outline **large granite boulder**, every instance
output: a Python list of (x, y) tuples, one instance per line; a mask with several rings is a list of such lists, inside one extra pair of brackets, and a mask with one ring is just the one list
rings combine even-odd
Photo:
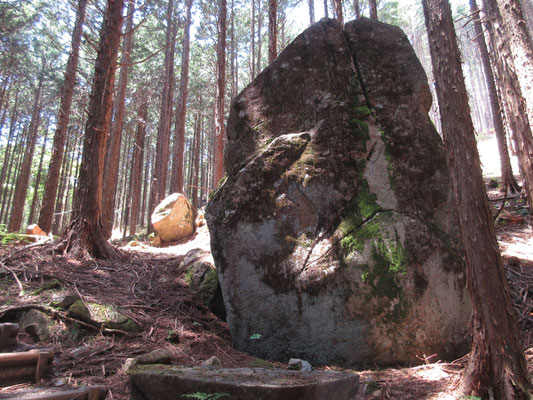
[(305, 30), (232, 103), (227, 130), (228, 141), (224, 158), (228, 177), (206, 208), (212, 251), (222, 289), (230, 330), (236, 347), (262, 357), (284, 360), (297, 356), (315, 363), (386, 364), (418, 362), (417, 356), (437, 353), (443, 359), (466, 352), (467, 330), (471, 308), (465, 288), (465, 274), (442, 141), (427, 116), (431, 101), (426, 75), (404, 33), (399, 28), (364, 18), (344, 25), (325, 19)]

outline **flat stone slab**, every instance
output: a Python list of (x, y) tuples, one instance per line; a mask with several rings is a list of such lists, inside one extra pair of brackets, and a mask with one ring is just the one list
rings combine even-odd
[(348, 372), (320, 371), (305, 372), (280, 369), (250, 368), (222, 369), (203, 367), (187, 367), (170, 365), (154, 364), (134, 366), (128, 370), (132, 392), (131, 400), (167, 400), (180, 398), (184, 395), (201, 392), (207, 394), (224, 393), (228, 395), (219, 398), (231, 400), (323, 400), (331, 400), (333, 393), (336, 400), (346, 400), (353, 399), (357, 393), (359, 382), (359, 376)]

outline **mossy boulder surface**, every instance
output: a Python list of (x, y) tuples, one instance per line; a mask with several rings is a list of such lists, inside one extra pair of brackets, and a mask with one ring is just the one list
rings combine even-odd
[(294, 356), (315, 363), (374, 364), (388, 365), (418, 362), (417, 355), (437, 353), (443, 360), (464, 353), (471, 306), (465, 288), (464, 267), (442, 141), (427, 116), (431, 101), (426, 75), (404, 33), (399, 28), (364, 18), (342, 25), (325, 18), (302, 33), (233, 101), (228, 122), (225, 161), (228, 177), (210, 200), (206, 214), (211, 236), (211, 246), (227, 313), (227, 321), (236, 347), (261, 357), (285, 361)]
[(68, 312), (69, 315), (85, 322), (99, 325), (105, 328), (122, 330), (128, 332), (137, 332), (140, 328), (134, 321), (122, 313), (114, 305), (105, 305), (94, 303), (86, 303), (81, 300), (78, 300), (69, 307)]

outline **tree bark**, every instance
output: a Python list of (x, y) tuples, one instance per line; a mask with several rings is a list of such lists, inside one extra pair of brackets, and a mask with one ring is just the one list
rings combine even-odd
[(115, 102), (115, 114), (107, 144), (105, 161), (106, 169), (103, 178), (102, 201), (102, 224), (105, 237), (110, 239), (113, 226), (113, 218), (115, 210), (115, 203), (120, 155), (120, 149), (122, 138), (123, 125), (125, 110), (125, 101), (131, 61), (131, 54), (133, 43), (133, 23), (135, 7), (135, 0), (128, 0), (127, 15), (119, 76), (117, 96)]
[(308, 0), (309, 13), (310, 23), (311, 25), (315, 23), (315, 19), (314, 4), (314, 0)]
[(273, 62), (277, 56), (277, 0), (269, 0), (269, 10), (268, 14), (269, 18), (269, 45), (268, 58), (269, 64)]
[(48, 140), (48, 131), (50, 120), (48, 119), (46, 130), (39, 160), (39, 163), (37, 175), (35, 179), (33, 192), (33, 196), (28, 219), (28, 225), (32, 224), (34, 223), (35, 213), (39, 195), (38, 195), (43, 166), (44, 157)]
[(198, 201), (198, 188), (199, 178), (200, 170), (199, 172), (200, 158), (201, 149), (200, 146), (200, 121), (201, 117), (198, 112), (195, 119), (194, 142), (195, 151), (194, 156), (194, 170), (191, 183), (192, 188), (191, 193), (191, 197), (193, 206), (197, 211), (199, 202)]
[(334, 0), (334, 2), (336, 18), (342, 26), (344, 24), (343, 17), (342, 0)]
[[(15, 130), (16, 123), (18, 119), (18, 112), (19, 91), (17, 91), (14, 104), (10, 116), (10, 124), (6, 147), (4, 154), (4, 158), (2, 168), (0, 172), (0, 188), (1, 198), (3, 199), (7, 191), (5, 187), (7, 171), (11, 164), (12, 155), (14, 146), (13, 145), (13, 138)], [(0, 212), (0, 221), (2, 218), (3, 212)]]
[(54, 211), (54, 207), (58, 189), (61, 166), (65, 149), (66, 135), (69, 122), (72, 101), (76, 77), (76, 72), (79, 59), (79, 52), (84, 21), (85, 17), (87, 0), (79, 0), (75, 25), (72, 36), (71, 51), (67, 63), (64, 82), (61, 91), (61, 100), (58, 114), (57, 127), (54, 136), (53, 149), (44, 190), (42, 206), (39, 217), (38, 224), (42, 230), (48, 233), (51, 231)]
[(503, 103), (506, 119), (515, 143), (523, 180), (523, 186), (527, 196), (529, 207), (533, 210), (533, 138), (531, 128), (531, 122), (528, 118), (526, 103), (517, 76), (516, 67), (513, 60), (509, 41), (504, 28), (502, 18), (495, 0), (483, 0), (483, 5), (488, 36), (491, 44), (493, 56), (492, 61), (500, 94), (504, 99)]
[(454, 31), (449, 0), (423, 0), (424, 11), (442, 124), (442, 130), (456, 207), (458, 211), (460, 232), (465, 251), (467, 264), (467, 283), (472, 303), (472, 348), (461, 389), (465, 396), (480, 396), (487, 399), (490, 393), (497, 399), (528, 399), (531, 385), (519, 338), (519, 334), (512, 306), (509, 288), (505, 275), (483, 182), (473, 125), (470, 116), (467, 93), (461, 68), (461, 59)]
[(219, 0), (218, 31), (217, 58), (217, 68), (216, 75), (217, 81), (215, 105), (215, 120), (216, 134), (215, 157), (215, 182), (217, 183), (222, 179), (224, 172), (224, 164), (223, 160), (225, 131), (224, 126), (224, 111), (225, 89), (225, 55), (226, 33), (226, 0)]
[(35, 95), (28, 139), (20, 172), (16, 182), (15, 192), (13, 196), (12, 211), (8, 226), (8, 232), (20, 231), (21, 227), (25, 202), (28, 188), (34, 151), (40, 123), (41, 109), (41, 97), (44, 78), (44, 60), (43, 65), (40, 75), (38, 86)]
[(328, 12), (328, 0), (324, 0), (323, 2), (324, 6), (324, 14), (325, 18), (328, 18), (329, 17)]
[(376, 0), (369, 0), (370, 16), (371, 19), (375, 19), (376, 20), (378, 19), (377, 8)]
[(147, 226), (146, 222), (148, 222), (145, 217), (147, 204), (149, 200), (148, 192), (149, 192), (148, 184), (150, 175), (150, 169), (154, 162), (153, 153), (151, 149), (151, 137), (149, 134), (146, 141), (145, 152), (145, 169), (144, 173), (142, 198), (141, 213), (140, 219), (141, 227)]
[(183, 175), (185, 131), (188, 91), (189, 75), (190, 45), (190, 36), (191, 12), (193, 0), (187, 0), (186, 7), (186, 17), (184, 30), (180, 79), (179, 96), (176, 113), (175, 134), (174, 147), (172, 165), (172, 176), (170, 186), (171, 193), (183, 193)]
[(257, 61), (256, 73), (259, 74), (262, 69), (262, 27), (263, 17), (262, 0), (258, 0), (257, 19), (257, 52), (256, 63)]
[[(169, 0), (167, 11), (167, 29), (166, 38), (167, 48), (165, 52), (165, 63), (164, 82), (162, 95), (161, 108), (156, 147), (156, 154), (155, 163), (152, 175), (152, 181), (149, 208), (149, 215), (151, 215), (156, 206), (162, 201), (165, 196), (166, 189), (167, 173), (169, 158), (170, 129), (174, 79), (174, 65), (175, 39), (177, 31), (177, 26), (174, 21), (174, 0)], [(151, 226), (148, 231), (151, 231)]]
[(113, 248), (107, 243), (102, 227), (101, 213), (102, 195), (102, 182), (106, 145), (112, 106), (114, 85), (123, 16), (124, 0), (108, 0), (100, 36), (100, 42), (96, 60), (92, 91), (89, 106), (83, 146), (83, 152), (77, 186), (74, 196), (72, 219), (64, 239), (60, 247), (71, 256), (78, 258), (110, 258), (113, 253)]
[(356, 18), (357, 19), (361, 18), (360, 17), (360, 7), (359, 0), (354, 0), (353, 2), (354, 10)]
[(256, 74), (255, 69), (255, 1), (257, 0), (252, 0), (251, 3), (251, 27), (250, 48), (251, 48), (250, 53), (250, 82), (254, 79)]
[(473, 16), (474, 28), (477, 43), (481, 56), (481, 60), (485, 74), (489, 97), (489, 101), (494, 129), (497, 141), (500, 157), (500, 163), (502, 183), (502, 188), (504, 191), (509, 190), (512, 194), (520, 189), (514, 177), (510, 160), (503, 120), (502, 113), (502, 109), (498, 95), (488, 50), (479, 16), (479, 10), (475, 0), (470, 0), (470, 10)]
[(148, 110), (148, 98), (142, 98), (138, 111), (138, 119), (132, 164), (130, 187), (132, 187), (130, 224), (130, 234), (131, 236), (135, 235), (141, 201), (142, 175), (142, 162), (144, 154), (144, 145), (146, 134), (146, 126)]
[(528, 29), (521, 5), (519, 0), (496, 0), (502, 19), (502, 25), (505, 36), (508, 41), (516, 71), (517, 78), (520, 85), (520, 88), (526, 102), (529, 121), (533, 121), (533, 42)]

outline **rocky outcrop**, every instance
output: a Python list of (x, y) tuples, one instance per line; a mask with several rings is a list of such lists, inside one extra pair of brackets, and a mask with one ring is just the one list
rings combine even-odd
[(155, 209), (151, 217), (151, 222), (155, 231), (163, 242), (170, 242), (177, 241), (193, 234), (195, 229), (195, 217), (193, 208), (188, 199), (183, 194), (177, 193), (173, 193), (164, 199)]
[(211, 247), (222, 289), (231, 334), (236, 347), (262, 357), (287, 361), (289, 357), (301, 357), (314, 363), (389, 364), (418, 362), (416, 355), (437, 353), (442, 359), (464, 352), (471, 305), (465, 291), (465, 275), (442, 142), (427, 115), (432, 100), (424, 71), (404, 34), (399, 28), (362, 18), (343, 27), (333, 20), (322, 20), (301, 34), (233, 101), (228, 122), (225, 156), (227, 179), (208, 204), (206, 215), (211, 235)]

